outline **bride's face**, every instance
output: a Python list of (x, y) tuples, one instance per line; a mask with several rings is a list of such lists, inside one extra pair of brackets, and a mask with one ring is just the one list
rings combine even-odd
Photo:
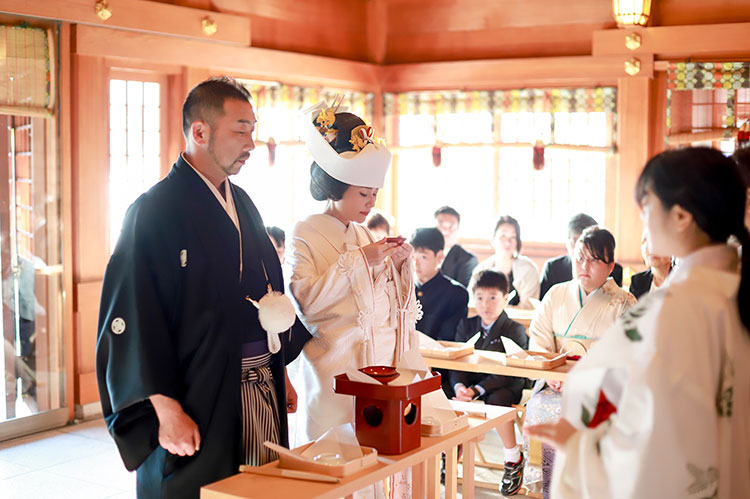
[(359, 223), (363, 223), (375, 204), (378, 192), (378, 188), (371, 188), (355, 186), (349, 186), (344, 193), (341, 200), (333, 201), (334, 208), (345, 219)]

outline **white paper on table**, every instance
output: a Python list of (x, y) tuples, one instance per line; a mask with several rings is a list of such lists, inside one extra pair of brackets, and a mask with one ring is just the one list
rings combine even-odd
[(507, 302), (505, 303), (508, 303), (514, 299), (517, 295), (517, 293), (515, 289), (513, 289), (507, 296)]
[(398, 361), (396, 365), (397, 369), (408, 369), (420, 372), (426, 372), (428, 369), (420, 352), (419, 349), (411, 349), (406, 351)]
[(432, 350), (445, 350), (445, 347), (433, 338), (422, 332), (418, 332), (419, 343), (419, 347)]
[(316, 456), (323, 454), (333, 455), (338, 454), (343, 458), (344, 462), (348, 462), (363, 457), (362, 451), (351, 423), (346, 423), (330, 429), (320, 437), (300, 455), (311, 460)]
[(506, 355), (512, 355), (519, 358), (525, 358), (529, 355), (520, 346), (511, 339), (501, 335), (501, 339)]
[(422, 395), (421, 399), (422, 415), (421, 419), (424, 424), (444, 424), (456, 418), (456, 414), (445, 394), (442, 389), (439, 389)]
[(478, 332), (466, 341), (465, 344), (469, 346), (474, 346), (478, 340), (481, 336), (481, 331), (478, 331)]
[(381, 383), (369, 375), (362, 373), (360, 370), (352, 369), (345, 372), (349, 380), (354, 381), (373, 384), (379, 384)]
[(530, 304), (531, 304), (534, 311), (536, 311), (540, 309), (541, 305), (541, 301), (538, 299), (531, 297), (528, 299)]
[(421, 354), (419, 349), (410, 349), (402, 355), (396, 365), (399, 377), (388, 383), (389, 386), (401, 386), (410, 384), (414, 382), (432, 377), (432, 373), (427, 367)]

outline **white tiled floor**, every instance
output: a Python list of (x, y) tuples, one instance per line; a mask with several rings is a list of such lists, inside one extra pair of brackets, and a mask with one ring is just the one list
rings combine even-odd
[(74, 499), (135, 498), (135, 474), (126, 471), (102, 420), (95, 420), (6, 442), (0, 443), (0, 499)]
[[(103, 421), (99, 419), (6, 442), (0, 443), (0, 498), (5, 499), (131, 499), (135, 498), (135, 474), (126, 471), (113, 442), (106, 430)], [(502, 445), (497, 434), (491, 431), (480, 445), (487, 459), (500, 460)], [(499, 482), (503, 472), (477, 468), (476, 480)], [(479, 499), (503, 497), (496, 491), (476, 489), (475, 497)], [(514, 496), (522, 499), (526, 496)]]

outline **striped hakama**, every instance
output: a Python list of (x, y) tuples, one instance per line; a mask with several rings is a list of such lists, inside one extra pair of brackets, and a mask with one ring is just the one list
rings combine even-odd
[(274, 460), (278, 459), (278, 454), (263, 445), (264, 441), (268, 440), (278, 444), (280, 440), (280, 427), (278, 405), (273, 378), (270, 367), (271, 355), (266, 349), (265, 353), (251, 356), (247, 356), (249, 350), (257, 350), (256, 344), (261, 342), (243, 345), (243, 354), (241, 374), (242, 431), (243, 457), (244, 464), (256, 466), (265, 464)]

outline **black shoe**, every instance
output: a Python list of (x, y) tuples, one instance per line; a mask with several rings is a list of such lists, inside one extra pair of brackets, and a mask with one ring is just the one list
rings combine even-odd
[(517, 494), (522, 484), (523, 478), (524, 458), (522, 453), (520, 458), (517, 463), (504, 462), (504, 473), (500, 490), (501, 494), (507, 496), (511, 496)]

